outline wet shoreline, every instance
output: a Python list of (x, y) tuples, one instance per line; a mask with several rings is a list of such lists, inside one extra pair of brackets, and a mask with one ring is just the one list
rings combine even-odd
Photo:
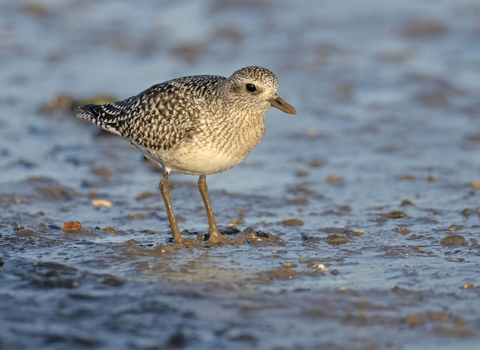
[[(191, 349), (475, 349), (480, 339), (479, 297), (480, 157), (479, 8), (475, 1), (428, 1), (341, 3), (306, 1), (303, 7), (292, 1), (243, 2), (214, 0), (203, 3), (161, 1), (134, 6), (125, 0), (91, 3), (44, 0), (0, 4), (0, 81), (6, 88), (0, 99), (0, 349)], [(265, 138), (243, 163), (229, 171), (208, 177), (211, 201), (219, 227), (247, 240), (246, 244), (198, 249), (171, 250), (171, 234), (158, 186), (162, 173), (124, 140), (98, 132), (97, 128), (74, 118), (75, 106), (86, 101), (125, 98), (154, 84), (175, 77), (196, 74), (228, 74), (246, 65), (266, 66), (279, 77), (281, 95), (298, 109), (297, 117), (269, 111)], [(209, 227), (195, 177), (173, 174), (171, 196), (180, 229), (193, 240), (206, 235)]]

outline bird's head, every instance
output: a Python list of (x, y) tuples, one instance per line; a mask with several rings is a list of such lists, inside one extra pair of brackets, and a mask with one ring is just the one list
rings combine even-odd
[(245, 106), (249, 109), (261, 113), (265, 113), (270, 107), (274, 107), (288, 114), (296, 114), (296, 109), (277, 95), (278, 84), (278, 80), (272, 72), (264, 68), (255, 66), (250, 66), (236, 71), (226, 81), (230, 95), (233, 94), (233, 103), (239, 106)]

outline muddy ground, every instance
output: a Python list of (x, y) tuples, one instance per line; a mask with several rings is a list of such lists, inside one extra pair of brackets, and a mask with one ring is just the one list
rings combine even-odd
[[(97, 2), (44, 0), (40, 1), (0, 1), (0, 307), (0, 349), (385, 349), (477, 349), (480, 342), (480, 245), (480, 6), (477, 1), (270, 1), (107, 1)], [(207, 177), (217, 222), (230, 235), (246, 237), (247, 244), (204, 249), (170, 250), (170, 230), (158, 188), (161, 172), (123, 139), (100, 132), (96, 126), (75, 119), (73, 110), (79, 103), (127, 98), (154, 84), (175, 77), (194, 74), (228, 74), (246, 65), (263, 65), (278, 74), (280, 95), (298, 109), (296, 117), (270, 110), (266, 138), (241, 165), (227, 172)], [(181, 230), (192, 239), (205, 234), (209, 228), (194, 176), (172, 175), (172, 199)], [(66, 230), (72, 220), (82, 225), (75, 230)]]

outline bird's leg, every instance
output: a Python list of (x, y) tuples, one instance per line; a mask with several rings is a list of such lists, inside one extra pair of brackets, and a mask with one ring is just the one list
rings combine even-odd
[(205, 175), (200, 175), (198, 182), (198, 186), (199, 190), (204, 202), (206, 210), (208, 220), (209, 224), (209, 243), (218, 244), (226, 244), (243, 243), (243, 239), (233, 239), (227, 238), (220, 233), (216, 225), (214, 215), (212, 210), (208, 193), (208, 189)]
[(184, 240), (178, 228), (176, 220), (171, 203), (170, 194), (170, 189), (168, 184), (168, 180), (169, 172), (165, 170), (162, 178), (159, 184), (160, 191), (162, 195), (165, 205), (166, 212), (169, 220), (173, 236), (174, 242), (177, 243), (183, 243)]

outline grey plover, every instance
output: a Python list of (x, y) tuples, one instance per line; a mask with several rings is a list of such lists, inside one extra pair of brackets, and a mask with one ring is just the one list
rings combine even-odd
[(278, 80), (272, 72), (262, 67), (252, 66), (235, 71), (229, 78), (207, 75), (191, 76), (174, 79), (153, 86), (137, 95), (118, 102), (96, 105), (90, 104), (80, 107), (82, 111), (77, 117), (89, 120), (105, 130), (123, 137), (140, 150), (147, 158), (156, 163), (164, 170), (159, 186), (164, 201), (175, 244), (183, 245), (185, 241), (178, 228), (171, 202), (168, 181), (169, 174), (173, 172), (199, 176), (198, 187), (205, 205), (209, 226), (209, 242), (216, 244), (233, 242), (219, 233), (211, 206), (206, 181), (206, 175), (222, 172), (240, 164), (265, 135), (265, 115), (271, 106), (289, 114), (296, 114), (296, 109), (277, 95)]

